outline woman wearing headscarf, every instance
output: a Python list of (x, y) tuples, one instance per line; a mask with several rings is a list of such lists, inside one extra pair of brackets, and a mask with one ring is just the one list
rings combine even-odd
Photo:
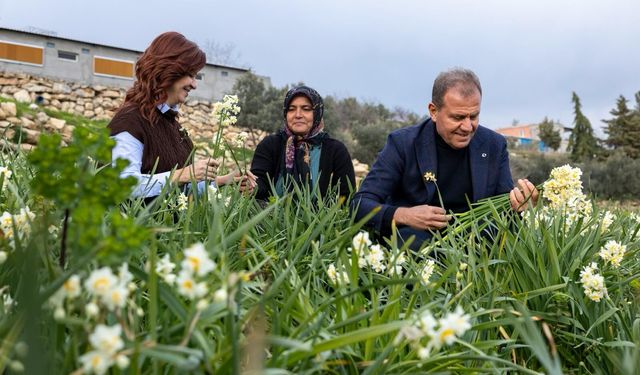
[(258, 144), (252, 162), (251, 171), (257, 178), (257, 199), (265, 200), (272, 196), (272, 185), (277, 195), (281, 196), (292, 189), (292, 181), (301, 186), (306, 186), (313, 189), (317, 187), (322, 197), (325, 197), (331, 186), (338, 186), (340, 195), (347, 196), (355, 185), (355, 177), (353, 165), (348, 151), (344, 144), (330, 137), (323, 129), (323, 100), (316, 90), (306, 86), (298, 86), (289, 90), (285, 97), (283, 109), (284, 121), (282, 129), (275, 134), (269, 135)]
[(208, 180), (218, 185), (224, 185), (235, 181), (240, 182), (242, 190), (252, 190), (254, 185), (253, 177), (241, 176), (236, 172), (222, 176), (216, 176), (217, 162), (212, 159), (193, 160), (193, 144), (187, 133), (178, 122), (180, 104), (185, 102), (191, 90), (195, 90), (197, 86), (195, 76), (206, 64), (206, 54), (194, 43), (177, 32), (167, 32), (156, 37), (137, 62), (135, 70), (136, 80), (132, 88), (128, 90), (124, 102), (108, 125), (110, 136), (117, 142), (111, 154), (114, 162), (120, 157), (130, 162), (121, 174), (121, 177), (134, 176), (138, 181), (132, 193), (133, 197), (150, 198), (159, 195), (166, 183), (174, 183), (182, 186), (194, 181), (198, 181), (198, 190), (203, 190)]

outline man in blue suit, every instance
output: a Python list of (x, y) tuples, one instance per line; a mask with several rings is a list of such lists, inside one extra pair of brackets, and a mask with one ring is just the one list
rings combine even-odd
[[(430, 118), (418, 124), (392, 132), (351, 203), (357, 209), (356, 218), (361, 219), (376, 208), (381, 208), (367, 224), (383, 236), (390, 236), (392, 220), (396, 223), (401, 236), (405, 241), (412, 235), (417, 236), (411, 247), (417, 249), (426, 240), (430, 239), (432, 232), (446, 227), (451, 217), (447, 213), (459, 213), (469, 209), (467, 201), (474, 202), (484, 198), (510, 192), (511, 207), (518, 210), (524, 209), (528, 198), (534, 205), (539, 195), (533, 184), (526, 179), (518, 180), (519, 188), (514, 188), (509, 166), (507, 144), (504, 137), (487, 128), (479, 125), (482, 90), (478, 77), (470, 70), (457, 68), (439, 74), (434, 83), (431, 102), (428, 106)], [(432, 181), (431, 176), (436, 179), (441, 195), (441, 200)]]

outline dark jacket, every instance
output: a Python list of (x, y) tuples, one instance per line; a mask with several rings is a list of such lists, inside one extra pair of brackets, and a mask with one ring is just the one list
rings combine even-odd
[[(437, 172), (436, 148), (434, 130), (435, 125), (430, 118), (418, 124), (392, 132), (388, 137), (387, 141), (357, 193), (353, 196), (352, 207), (357, 209), (356, 219), (360, 220), (376, 207), (381, 207), (368, 224), (379, 233), (388, 234), (393, 216), (397, 207), (410, 207), (426, 204), (431, 201), (436, 193), (436, 184), (425, 182), (423, 175), (427, 172)], [(472, 203), (484, 198), (508, 192), (514, 187), (509, 167), (507, 144), (504, 137), (487, 128), (479, 126), (469, 145), (469, 157), (473, 192)], [(445, 186), (438, 186), (441, 191), (448, 188)]]
[[(322, 141), (319, 170), (320, 174), (318, 185), (321, 194), (324, 198), (330, 185), (339, 185), (340, 195), (349, 195), (350, 189), (355, 188), (355, 177), (354, 170), (350, 155), (345, 145), (339, 141), (326, 136)], [(257, 182), (258, 186), (256, 199), (266, 200), (272, 195), (271, 184), (275, 185), (284, 165), (286, 137), (283, 133), (279, 132), (264, 138), (256, 148), (251, 165), (251, 172), (258, 177)]]

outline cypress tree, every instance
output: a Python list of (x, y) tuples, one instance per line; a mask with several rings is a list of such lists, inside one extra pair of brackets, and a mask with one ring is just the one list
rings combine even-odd
[(572, 101), (574, 104), (574, 112), (575, 116), (574, 121), (574, 127), (569, 139), (568, 145), (568, 149), (571, 153), (571, 158), (574, 162), (587, 160), (593, 158), (597, 150), (597, 141), (593, 134), (593, 130), (589, 120), (582, 112), (580, 99), (574, 91), (572, 94)]

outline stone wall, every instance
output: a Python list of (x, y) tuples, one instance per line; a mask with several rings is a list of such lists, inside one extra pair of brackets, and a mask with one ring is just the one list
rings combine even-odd
[[(12, 139), (19, 128), (22, 133), (24, 143), (14, 146), (29, 149), (35, 145), (41, 132), (59, 132), (67, 143), (70, 139), (74, 127), (64, 120), (50, 117), (38, 108), (45, 108), (80, 115), (91, 120), (110, 120), (124, 99), (125, 90), (111, 87), (56, 81), (41, 77), (0, 71), (0, 96), (31, 104), (36, 114), (27, 114), (18, 118), (15, 103), (1, 103), (0, 112), (0, 132), (4, 132), (5, 138)], [(212, 103), (198, 100), (189, 100), (181, 108), (180, 122), (197, 144), (203, 145), (217, 133), (217, 126), (210, 114), (212, 110)], [(224, 129), (223, 136), (229, 141), (233, 141), (240, 132), (245, 131), (250, 134), (245, 144), (247, 148), (254, 149), (258, 142), (267, 135), (265, 131), (244, 129), (232, 126)], [(364, 176), (368, 171), (368, 166), (354, 159), (354, 167), (359, 178)]]

